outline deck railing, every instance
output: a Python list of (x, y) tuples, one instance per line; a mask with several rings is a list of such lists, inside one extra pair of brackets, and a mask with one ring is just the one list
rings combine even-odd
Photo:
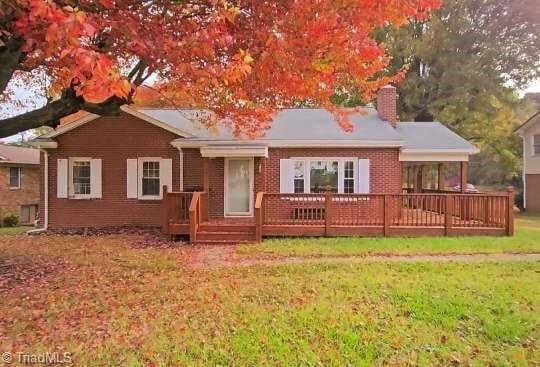
[(476, 234), (513, 235), (513, 189), (505, 193), (482, 194), (440, 193), (370, 194), (297, 194), (261, 193), (257, 194), (256, 209), (257, 231), (264, 235), (458, 235)]
[(169, 192), (167, 186), (163, 186), (163, 199), (162, 206), (163, 214), (162, 229), (164, 233), (170, 233), (171, 225), (185, 225), (189, 224), (189, 208), (194, 192)]

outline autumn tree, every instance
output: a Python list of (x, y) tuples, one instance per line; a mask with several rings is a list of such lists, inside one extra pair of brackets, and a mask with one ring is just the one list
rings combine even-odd
[[(41, 126), (56, 126), (60, 118), (81, 109), (104, 115), (117, 114), (121, 104), (131, 104), (138, 89), (150, 77), (173, 91), (175, 100), (183, 105), (208, 108), (221, 118), (229, 118), (234, 132), (254, 135), (267, 128), (272, 112), (300, 101), (332, 109), (330, 98), (336, 89), (353, 90), (369, 100), (380, 86), (402, 78), (404, 70), (400, 68), (391, 74), (383, 73), (390, 61), (383, 44), (375, 42), (373, 32), (382, 27), (399, 27), (411, 20), (423, 20), (431, 10), (439, 6), (439, 0), (288, 0), (266, 1), (189, 0), (181, 1), (149, 0), (145, 1), (123, 0), (78, 1), (62, 0), (1, 0), (0, 7), (0, 90), (9, 99), (9, 85), (16, 80), (30, 86), (35, 83), (35, 74), (46, 75), (49, 81), (46, 93), (48, 102), (41, 108), (0, 121), (0, 137)], [(340, 119), (345, 128), (347, 119)]]
[(476, 144), (483, 151), (480, 155), (473, 157), (471, 174), (480, 174), (479, 181), (499, 182), (519, 174), (521, 141), (512, 131), (533, 111), (518, 98), (517, 89), (525, 86), (532, 80), (540, 77), (540, 8), (537, 0), (455, 0), (445, 2), (439, 10), (435, 11), (425, 20), (409, 22), (406, 26), (399, 29), (379, 31), (376, 38), (387, 43), (392, 60), (390, 69), (396, 71), (405, 63), (410, 66), (407, 75), (398, 87), (400, 95), (399, 104), (400, 118), (404, 121), (439, 121)]

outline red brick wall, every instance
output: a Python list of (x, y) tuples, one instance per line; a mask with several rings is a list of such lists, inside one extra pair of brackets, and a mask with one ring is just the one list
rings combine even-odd
[[(6, 164), (0, 167), (0, 222), (6, 215), (13, 214), (17, 215), (21, 220), (21, 206), (26, 205), (38, 205), (40, 188), (39, 184), (40, 180), (39, 169), (38, 165), (28, 165)], [(10, 167), (21, 167), (21, 184), (19, 189), (12, 189), (9, 187)], [(30, 215), (31, 223), (36, 214), (32, 208)]]
[[(127, 114), (117, 117), (102, 117), (58, 137), (58, 148), (49, 150), (49, 228), (56, 229), (88, 227), (133, 226), (157, 226), (161, 225), (160, 208), (160, 201), (141, 201), (137, 199), (128, 199), (126, 193), (126, 159), (141, 157), (173, 158), (173, 190), (179, 191), (180, 163), (178, 150), (170, 145), (175, 135)], [(255, 177), (254, 198), (258, 191), (279, 192), (279, 160), (283, 158), (298, 157), (353, 157), (371, 160), (371, 193), (399, 193), (401, 189), (401, 165), (398, 159), (398, 148), (379, 149), (303, 148), (269, 149), (269, 159), (256, 158), (254, 163)], [(102, 158), (102, 198), (86, 200), (60, 199), (56, 197), (56, 163), (59, 158), (67, 158), (77, 156)], [(224, 158), (209, 159), (209, 213), (212, 218), (224, 217)], [(203, 186), (203, 160), (198, 149), (183, 149), (184, 169), (184, 191), (202, 190)]]
[(397, 111), (396, 107), (397, 101), (397, 95), (396, 88), (392, 86), (387, 86), (382, 88), (378, 91), (377, 98), (377, 110), (381, 118), (382, 119), (388, 122), (395, 128), (397, 119)]
[(370, 159), (370, 187), (371, 193), (401, 193), (401, 164), (399, 161), (399, 148), (379, 148), (375, 149), (353, 148), (284, 148), (276, 149), (269, 149), (269, 156), (267, 164), (266, 189), (267, 192), (279, 192), (280, 188), (280, 159), (287, 159), (293, 157), (354, 157), (360, 159)]
[[(128, 199), (126, 191), (126, 158), (151, 157), (173, 158), (173, 190), (179, 191), (180, 162), (178, 150), (169, 144), (177, 136), (128, 114), (123, 114), (119, 117), (102, 117), (57, 137), (58, 148), (49, 150), (49, 228), (54, 229), (89, 227), (130, 226), (157, 226), (161, 225), (160, 206), (161, 201), (141, 201), (137, 199)], [(102, 198), (86, 200), (57, 199), (57, 158), (78, 157), (102, 158)]]

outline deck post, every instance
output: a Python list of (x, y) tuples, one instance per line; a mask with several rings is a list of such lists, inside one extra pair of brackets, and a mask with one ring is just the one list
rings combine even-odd
[(200, 192), (195, 192), (192, 198), (189, 209), (189, 218), (190, 238), (190, 242), (193, 243), (197, 240), (197, 233), (199, 222), (199, 218), (198, 218), (200, 207), (199, 209), (200, 203)]
[(461, 161), (460, 172), (460, 181), (461, 193), (465, 193), (467, 192), (468, 172), (468, 162), (466, 161)]
[(390, 220), (389, 217), (390, 209), (389, 207), (390, 203), (390, 199), (388, 194), (384, 194), (383, 197), (383, 214), (382, 212), (383, 218), (383, 234), (385, 237), (389, 235)]
[(165, 235), (170, 233), (169, 222), (170, 219), (169, 204), (168, 187), (164, 184), (163, 188), (162, 207), (162, 231)]
[(506, 225), (507, 235), (509, 236), (513, 236), (514, 232), (514, 210), (513, 212), (514, 206), (514, 188), (511, 186), (507, 188), (508, 199), (507, 197), (507, 221)]
[(203, 160), (203, 191), (209, 193), (209, 159), (208, 157), (204, 157)]
[(444, 190), (445, 184), (444, 169), (444, 165), (443, 163), (439, 163), (438, 166), (438, 185), (437, 187), (439, 191), (440, 191)]
[(450, 194), (446, 194), (445, 197), (445, 207), (444, 211), (445, 215), (445, 236), (450, 236), (452, 227), (453, 210), (452, 203), (452, 197)]
[(332, 210), (331, 208), (332, 196), (331, 192), (326, 191), (325, 196), (325, 236), (329, 236), (330, 231), (329, 230), (331, 223)]
[(258, 243), (262, 242), (262, 232), (264, 220), (264, 192), (259, 192), (257, 194), (255, 206), (256, 228), (255, 227), (256, 242)]

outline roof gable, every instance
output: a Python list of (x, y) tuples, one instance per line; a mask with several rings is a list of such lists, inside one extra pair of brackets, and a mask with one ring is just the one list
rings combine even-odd
[[(120, 107), (122, 111), (134, 116), (153, 125), (173, 133), (182, 137), (193, 137), (190, 133), (177, 128), (161, 121), (157, 120), (126, 105)], [(84, 125), (100, 117), (100, 115), (90, 113), (85, 114), (81, 114), (81, 116), (75, 120), (59, 126), (58, 128), (51, 132), (43, 135), (38, 138), (43, 139), (51, 139)]]
[(540, 111), (539, 111), (532, 116), (514, 131), (522, 137), (524, 133), (525, 135), (526, 130), (540, 122)]

